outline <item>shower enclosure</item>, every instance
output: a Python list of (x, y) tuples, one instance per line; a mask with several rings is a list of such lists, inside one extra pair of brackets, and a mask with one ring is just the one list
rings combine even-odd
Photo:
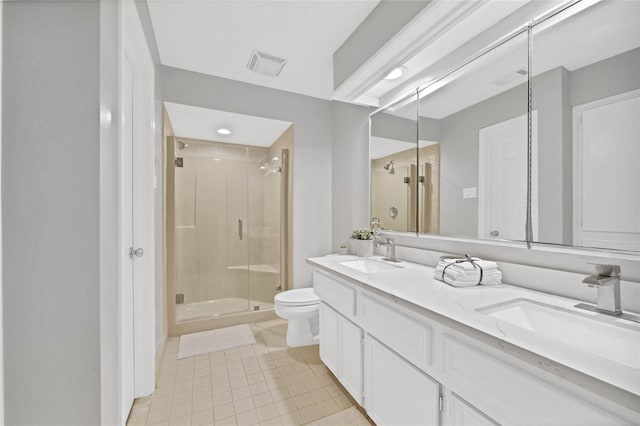
[(173, 139), (175, 162), (174, 211), (175, 323), (223, 316), (250, 311), (258, 311), (272, 308), (275, 293), (284, 287), (286, 274), (284, 249), (286, 228), (284, 224), (286, 207), (288, 150), (256, 147), (180, 139)]

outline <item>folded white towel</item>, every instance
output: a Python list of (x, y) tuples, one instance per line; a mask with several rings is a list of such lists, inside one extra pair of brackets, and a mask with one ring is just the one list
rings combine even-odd
[(440, 264), (447, 265), (453, 263), (453, 265), (449, 268), (453, 268), (460, 269), (466, 271), (471, 271), (478, 270), (478, 267), (480, 267), (484, 270), (497, 269), (497, 265), (496, 262), (483, 260), (472, 256), (473, 263), (468, 261), (455, 263), (457, 261), (462, 259), (449, 259), (440, 261), (439, 266)]
[[(434, 272), (434, 278), (456, 287), (467, 287), (477, 285), (497, 285), (501, 284), (502, 275), (495, 262), (487, 261), (472, 257), (473, 263), (468, 261), (462, 262), (455, 262), (459, 259), (450, 259), (442, 260), (437, 266)], [(482, 278), (479, 283), (481, 271), (482, 269)]]

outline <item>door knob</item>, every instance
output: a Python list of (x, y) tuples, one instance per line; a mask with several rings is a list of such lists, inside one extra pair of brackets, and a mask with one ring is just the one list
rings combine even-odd
[(493, 231), (491, 231), (490, 234), (491, 237), (498, 237), (499, 235), (499, 231), (495, 230)]
[(141, 257), (144, 255), (144, 251), (143, 248), (139, 248), (135, 249), (132, 247), (130, 247), (129, 255), (133, 260), (134, 256), (136, 257)]

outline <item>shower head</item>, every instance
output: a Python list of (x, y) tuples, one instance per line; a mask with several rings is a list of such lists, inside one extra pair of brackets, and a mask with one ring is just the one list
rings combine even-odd
[(186, 148), (190, 145), (186, 143), (181, 141), (180, 141), (177, 142), (178, 148), (179, 149), (181, 150)]
[(388, 171), (389, 174), (395, 174), (394, 163), (392, 159), (390, 162), (383, 166), (384, 170)]

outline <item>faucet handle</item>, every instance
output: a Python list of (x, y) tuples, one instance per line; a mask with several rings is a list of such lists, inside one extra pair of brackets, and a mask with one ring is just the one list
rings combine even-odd
[(596, 275), (601, 276), (615, 276), (620, 275), (621, 269), (619, 265), (602, 264), (588, 263), (595, 266)]

